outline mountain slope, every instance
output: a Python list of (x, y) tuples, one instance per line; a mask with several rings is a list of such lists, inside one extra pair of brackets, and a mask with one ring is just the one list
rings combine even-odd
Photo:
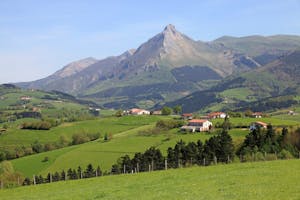
[[(263, 37), (253, 36), (241, 38), (223, 37), (211, 42), (203, 42), (194, 40), (176, 30), (173, 25), (168, 25), (162, 32), (156, 35), (141, 45), (135, 50), (130, 50), (119, 56), (113, 56), (96, 62), (77, 71), (73, 70), (74, 73), (67, 73), (65, 69), (61, 70), (68, 76), (57, 76), (61, 71), (47, 78), (28, 83), (22, 83), (17, 85), (29, 88), (37, 88), (51, 90), (58, 90), (82, 97), (96, 100), (100, 104), (110, 107), (126, 107), (138, 106), (149, 107), (169, 101), (181, 98), (195, 91), (208, 89), (218, 81), (231, 75), (255, 69), (260, 67), (265, 64), (270, 62), (300, 45), (297, 42), (300, 37), (294, 36), (281, 36)], [(286, 39), (288, 42), (280, 48), (280, 44), (284, 42)]]
[[(215, 86), (208, 90), (195, 92), (181, 99), (167, 103), (168, 106), (182, 105), (184, 110), (188, 112), (200, 110), (215, 109), (237, 109), (240, 107), (265, 107), (265, 109), (271, 109), (271, 106), (263, 106), (260, 104), (267, 104), (276, 98), (279, 101), (283, 100), (291, 103), (297, 103), (293, 99), (293, 95), (300, 95), (300, 87), (299, 89), (300, 81), (300, 50), (296, 50), (262, 67), (246, 73), (235, 76), (231, 76), (225, 79)], [(278, 97), (282, 96), (282, 98)]]
[(287, 52), (296, 50), (296, 49), (300, 48), (300, 37), (291, 35), (275, 35), (273, 36), (256, 36), (236, 37), (224, 36), (215, 40), (210, 43), (213, 45), (220, 46), (224, 48), (225, 47), (232, 50), (246, 54), (253, 58), (257, 62), (263, 65), (275, 60), (280, 56)]
[(58, 81), (71, 76), (80, 72), (98, 61), (94, 58), (90, 57), (77, 61), (73, 62), (65, 66), (64, 67), (53, 74), (45, 78), (36, 81), (30, 82), (20, 83), (16, 84), (16, 85), (27, 88), (31, 88), (49, 90), (51, 90), (60, 89), (55, 86)]

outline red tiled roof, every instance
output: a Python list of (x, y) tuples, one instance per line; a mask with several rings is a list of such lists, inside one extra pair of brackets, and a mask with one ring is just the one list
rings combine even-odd
[(254, 123), (261, 125), (262, 126), (267, 126), (267, 124), (263, 122), (258, 121)]
[(137, 113), (143, 111), (143, 109), (140, 109), (134, 108), (130, 110), (132, 113)]
[(209, 120), (197, 119), (192, 119), (194, 120), (189, 120), (190, 123), (203, 123)]
[(222, 114), (226, 114), (222, 112), (211, 112), (213, 113), (209, 113), (208, 116), (218, 116)]

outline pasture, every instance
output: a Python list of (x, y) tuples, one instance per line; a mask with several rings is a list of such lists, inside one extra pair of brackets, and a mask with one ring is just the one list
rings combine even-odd
[(196, 199), (233, 200), (237, 199), (241, 200), (245, 199), (258, 200), (262, 199), (267, 200), (280, 200), (285, 199), (296, 200), (300, 198), (299, 183), (300, 185), (300, 174), (299, 172), (300, 160), (278, 160), (278, 161), (243, 163), (239, 163), (224, 165), (218, 165), (206, 167), (197, 167), (174, 169), (136, 174), (131, 174), (108, 176), (80, 180), (68, 181), (63, 181), (55, 183), (21, 187), (9, 189), (0, 190), (0, 199), (5, 200), (12, 199), (16, 200), (21, 199), (75, 199), (141, 199), (145, 200), (158, 199), (184, 199), (189, 200)]

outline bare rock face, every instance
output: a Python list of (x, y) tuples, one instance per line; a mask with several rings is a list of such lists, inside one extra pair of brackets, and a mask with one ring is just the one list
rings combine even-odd
[(91, 65), (97, 62), (98, 60), (94, 58), (90, 57), (77, 61), (73, 62), (67, 65), (60, 70), (54, 73), (53, 75), (58, 77), (63, 78), (70, 76), (79, 72)]

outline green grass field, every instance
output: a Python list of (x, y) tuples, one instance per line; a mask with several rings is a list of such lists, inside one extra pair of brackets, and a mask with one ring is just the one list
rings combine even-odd
[(178, 169), (172, 169), (165, 171), (159, 171), (147, 173), (107, 176), (83, 180), (67, 181), (63, 181), (55, 183), (0, 190), (0, 199), (4, 200), (33, 199), (105, 199), (109, 200), (114, 199), (141, 199), (145, 200), (156, 199), (187, 199), (193, 199), (233, 200), (237, 199), (242, 200), (262, 200), (284, 200), (282, 199), (296, 200), (300, 199), (300, 192), (299, 188), (300, 180), (300, 175), (299, 170), (300, 164), (300, 160), (282, 160), (280, 161), (258, 162), (250, 163), (209, 166), (210, 167), (197, 167)]
[[(18, 159), (12, 160), (14, 167), (25, 175), (30, 177), (34, 174), (40, 174), (45, 175), (49, 172), (61, 171), (70, 168), (85, 167), (90, 163), (95, 166), (100, 165), (103, 171), (110, 171), (111, 166), (115, 163), (118, 158), (126, 154), (133, 156), (135, 152), (142, 152), (151, 146), (159, 147), (164, 155), (168, 147), (172, 147), (181, 139), (186, 142), (200, 140), (204, 141), (217, 132), (205, 133), (185, 134), (178, 132), (178, 128), (152, 136), (142, 136), (138, 134), (141, 130), (146, 130), (154, 126), (156, 121), (165, 117), (159, 116), (127, 116), (120, 118), (113, 117), (74, 123), (75, 124), (65, 124), (57, 132), (57, 137), (61, 134), (73, 133), (77, 130), (96, 131), (103, 133), (114, 133), (113, 139), (105, 143), (102, 138), (95, 141), (62, 149), (29, 156)], [(230, 133), (234, 141), (235, 146), (239, 146), (249, 132), (248, 129), (231, 129)], [(270, 122), (273, 124), (279, 124), (291, 125), (300, 124), (296, 121), (268, 118), (262, 118), (261, 121)], [(256, 119), (251, 118), (234, 118), (230, 119), (232, 123), (243, 123), (248, 124)], [(41, 162), (46, 157), (50, 158), (48, 162)], [(222, 122), (224, 119), (215, 119), (214, 124), (218, 121)], [(28, 163), (35, 163), (32, 167), (28, 167)], [(45, 136), (45, 140), (49, 140), (49, 136)]]
[[(244, 126), (249, 126), (252, 122), (259, 121), (264, 122), (269, 124), (270, 123), (274, 126), (283, 126), (281, 127), (288, 126), (295, 126), (300, 125), (300, 121), (296, 119), (290, 119), (280, 118), (269, 117), (265, 118), (230, 118), (230, 122), (235, 126), (239, 125), (239, 126), (243, 125)], [(225, 120), (223, 119), (214, 119), (212, 120), (211, 120), (214, 124), (218, 122), (221, 123)]]
[(42, 143), (55, 142), (59, 140), (60, 136), (64, 135), (71, 139), (72, 135), (83, 132), (90, 133), (95, 133), (99, 132), (102, 136), (102, 137), (106, 134), (113, 134), (117, 133), (134, 128), (156, 122), (161, 117), (155, 116), (144, 117), (134, 116), (129, 116), (120, 118), (112, 117), (104, 118), (93, 120), (89, 120), (71, 123), (65, 123), (57, 127), (55, 127), (49, 130), (24, 130), (19, 128), (18, 125), (25, 121), (21, 120), (13, 123), (9, 129), (5, 133), (0, 136), (0, 145), (1, 149), (14, 148), (21, 145), (28, 146), (32, 144), (36, 140)]

